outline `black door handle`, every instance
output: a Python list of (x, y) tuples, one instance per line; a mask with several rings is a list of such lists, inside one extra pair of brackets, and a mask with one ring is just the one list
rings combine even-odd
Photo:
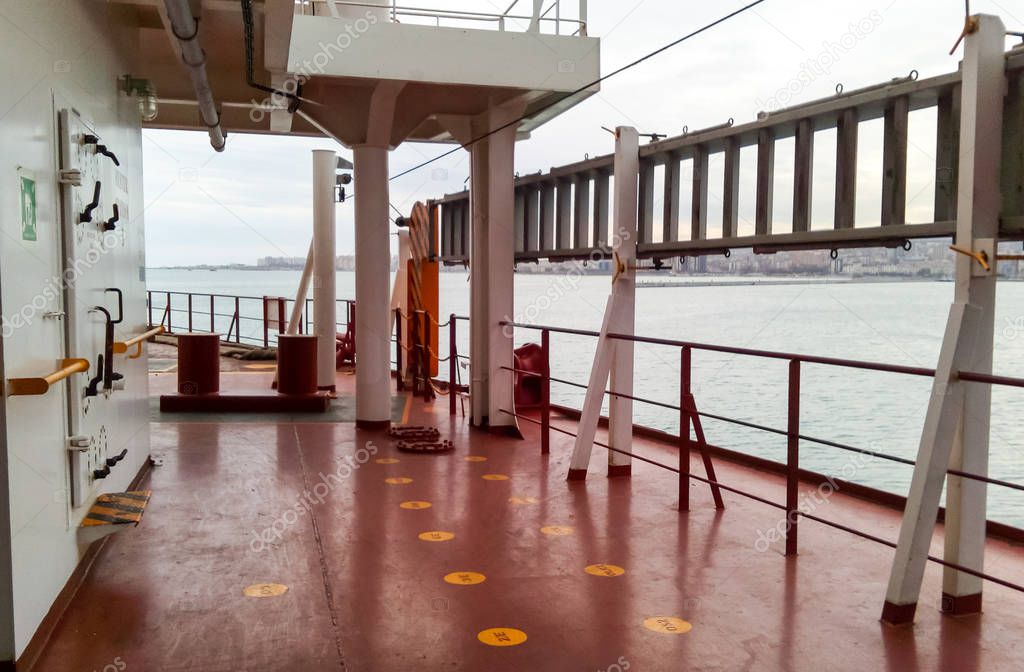
[(95, 181), (94, 192), (92, 201), (86, 207), (79, 217), (79, 223), (87, 223), (93, 221), (92, 214), (95, 209), (99, 207), (101, 188), (101, 181)]
[(117, 203), (114, 203), (112, 207), (113, 211), (113, 217), (105, 221), (102, 227), (102, 231), (112, 231), (116, 229), (116, 224), (119, 220), (119, 208)]
[(127, 449), (123, 449), (118, 455), (112, 457), (108, 457), (105, 461), (107, 467), (113, 467), (119, 462), (125, 458), (127, 454)]

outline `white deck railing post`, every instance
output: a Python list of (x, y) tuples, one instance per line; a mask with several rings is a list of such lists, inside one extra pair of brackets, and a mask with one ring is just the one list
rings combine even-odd
[[(609, 237), (616, 258), (614, 263), (621, 264), (613, 279), (611, 294), (608, 299), (579, 424), (568, 476), (569, 481), (586, 479), (603, 400), (610, 380), (612, 391), (633, 397), (633, 343), (609, 338), (608, 333), (632, 334), (634, 330), (635, 306), (635, 271), (638, 217), (639, 139), (637, 129), (630, 127), (618, 127), (616, 131), (615, 173), (613, 230)], [(631, 452), (633, 400), (624, 397), (610, 396), (609, 401), (609, 445), (617, 450)], [(609, 451), (609, 476), (629, 474), (631, 461), (629, 455)]]
[[(958, 371), (991, 373), (994, 323), (997, 236), (1001, 204), (1000, 173), (1005, 83), (1004, 26), (997, 16), (979, 15), (970, 18), (963, 63), (956, 243), (966, 254), (957, 254), (954, 300), (945, 332), (891, 573), (881, 620), (894, 624), (913, 622), (935, 526), (948, 467), (983, 476), (987, 475), (991, 387), (959, 381)], [(947, 495), (945, 559), (978, 572), (982, 571), (986, 528), (985, 482), (950, 477)], [(948, 567), (944, 569), (943, 610), (957, 614), (976, 612), (981, 609), (981, 578)], [(984, 264), (978, 258), (982, 253), (988, 258)]]

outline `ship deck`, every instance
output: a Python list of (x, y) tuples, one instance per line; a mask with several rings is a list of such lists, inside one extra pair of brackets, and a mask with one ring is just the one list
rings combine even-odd
[[(889, 627), (878, 622), (893, 551), (867, 540), (808, 521), (801, 524), (800, 555), (786, 559), (779, 545), (758, 545), (759, 532), (777, 526), (782, 512), (725, 492), (726, 510), (716, 512), (707, 486), (694, 481), (689, 514), (676, 511), (677, 478), (669, 472), (635, 461), (632, 478), (606, 478), (598, 449), (587, 482), (566, 482), (571, 438), (555, 434), (550, 456), (540, 456), (537, 427), (524, 423), (522, 441), (471, 430), (461, 413), (452, 418), (443, 399), (431, 404), (406, 396), (399, 410), (409, 425), (435, 425), (457, 444), (454, 454), (428, 456), (399, 453), (385, 435), (357, 430), (353, 424), (254, 418), (246, 423), (215, 416), (152, 424), (152, 454), (163, 462), (148, 472), (141, 485), (154, 493), (141, 526), (108, 538), (32, 668), (37, 672), (103, 669), (119, 660), (129, 670), (257, 671), (384, 670), (599, 670), (1004, 670), (1024, 668), (1024, 629), (1019, 627), (1022, 596), (997, 585), (986, 584), (984, 615), (957, 618), (940, 615), (941, 567), (929, 565), (915, 626)], [(815, 513), (894, 540), (901, 520), (898, 512), (839, 492)], [(784, 494), (783, 478), (718, 459), (719, 481), (780, 501)], [(1024, 581), (1024, 550), (994, 539), (988, 545), (988, 571), (1012, 581)], [(237, 363), (221, 377), (226, 389), (266, 387), (272, 372)], [(499, 647), (482, 644), (477, 634), (492, 628), (521, 630), (528, 638), (520, 645)], [(673, 447), (637, 437), (637, 451), (671, 461)], [(644, 621), (669, 616), (687, 621), (672, 632), (651, 630)], [(281, 595), (248, 597), (245, 588), (264, 583), (287, 586)], [(464, 571), (483, 574), (483, 583), (452, 585), (443, 577)], [(153, 394), (173, 389), (173, 372), (151, 375)], [(619, 576), (593, 576), (584, 569), (598, 563), (624, 568)], [(451, 532), (449, 541), (422, 541), (418, 535), (432, 531)], [(354, 377), (339, 373), (340, 394), (352, 394)], [(430, 502), (430, 508), (401, 508), (409, 501)], [(559, 417), (556, 424), (573, 430), (574, 420)], [(561, 536), (541, 532), (556, 525)], [(693, 473), (704, 474), (695, 457)]]

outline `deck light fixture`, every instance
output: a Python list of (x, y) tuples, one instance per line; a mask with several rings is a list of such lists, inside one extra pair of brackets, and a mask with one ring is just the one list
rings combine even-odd
[(158, 104), (156, 91), (151, 81), (147, 79), (134, 78), (130, 75), (125, 75), (122, 79), (122, 89), (127, 95), (136, 97), (140, 116), (143, 121), (153, 121), (158, 115)]

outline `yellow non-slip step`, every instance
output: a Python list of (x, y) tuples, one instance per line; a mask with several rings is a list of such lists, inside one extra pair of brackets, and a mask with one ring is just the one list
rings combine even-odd
[(102, 537), (125, 529), (129, 526), (137, 526), (141, 520), (151, 497), (151, 490), (101, 494), (95, 501), (82, 521), (79, 530), (79, 537), (84, 541), (93, 541)]

